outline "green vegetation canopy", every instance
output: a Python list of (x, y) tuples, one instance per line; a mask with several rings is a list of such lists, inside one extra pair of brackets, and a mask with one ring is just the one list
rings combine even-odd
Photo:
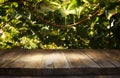
[(23, 48), (32, 49), (37, 48), (48, 49), (79, 48), (120, 48), (120, 8), (119, 3), (120, 5), (120, 0), (69, 0), (0, 0), (0, 48), (2, 49), (18, 47)]

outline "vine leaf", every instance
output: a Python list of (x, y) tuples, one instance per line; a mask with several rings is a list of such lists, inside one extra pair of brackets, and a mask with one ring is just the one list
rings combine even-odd
[(116, 15), (118, 13), (117, 10), (113, 9), (112, 10), (108, 10), (106, 13), (106, 16), (108, 20), (110, 20), (112, 16)]
[(67, 10), (74, 9), (77, 5), (77, 1), (76, 0), (72, 0), (72, 1), (68, 6)]
[(0, 0), (0, 4), (4, 3), (4, 0)]

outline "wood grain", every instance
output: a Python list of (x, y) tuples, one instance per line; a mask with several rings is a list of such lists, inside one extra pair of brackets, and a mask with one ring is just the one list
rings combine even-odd
[(120, 78), (120, 76), (118, 75), (100, 75), (96, 76), (0, 76), (0, 78)]
[(120, 67), (120, 53), (119, 55), (120, 51), (116, 50), (108, 50), (110, 51), (106, 50), (98, 50), (95, 52), (97, 52), (103, 56), (101, 57), (105, 57), (105, 59), (106, 59), (114, 65), (114, 66), (119, 67)]
[(21, 55), (13, 62), (8, 66), (10, 66), (22, 68), (39, 68), (43, 54), (44, 53), (41, 53), (40, 49), (39, 51), (37, 50), (25, 50), (27, 51), (23, 50), (25, 51), (21, 52)]
[(16, 51), (12, 50), (12, 51), (5, 52), (5, 53), (1, 55), (0, 60), (0, 68), (5, 67), (9, 67), (7, 65), (15, 60), (15, 58), (19, 56), (20, 53)]
[(76, 76), (80, 75), (98, 75), (96, 78), (104, 78), (103, 76), (99, 76), (102, 75), (119, 75), (120, 73), (120, 57), (119, 59), (120, 54), (120, 50), (115, 50), (109, 49), (111, 50), (95, 49), (81, 49), (75, 50), (77, 49), (65, 50), (42, 50), (38, 49), (32, 50), (19, 49), (16, 49), (12, 50), (6, 50), (1, 51), (2, 53), (0, 56), (0, 75), (4, 75), (21, 76), (26, 76), (30, 77), (35, 76), (61, 76), (63, 75), (63, 78), (64, 78), (64, 76), (75, 76), (77, 78)]
[(92, 59), (99, 65), (101, 65), (99, 66), (103, 68), (106, 67), (116, 67), (107, 59), (109, 58), (105, 57), (105, 54), (104, 56), (102, 52), (100, 53), (99, 54), (97, 50), (89, 49), (85, 49), (81, 51), (83, 52)]
[(87, 56), (85, 54), (78, 50), (74, 50), (76, 51), (72, 50), (74, 51), (68, 52), (65, 53), (66, 57), (68, 60), (70, 64), (71, 68), (80, 67), (99, 67), (97, 68), (101, 67), (97, 64)]

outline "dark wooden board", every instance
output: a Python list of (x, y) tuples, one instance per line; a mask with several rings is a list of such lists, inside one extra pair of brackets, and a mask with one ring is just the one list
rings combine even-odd
[(120, 78), (120, 75), (108, 75), (110, 76), (104, 75), (100, 75), (96, 76), (0, 76), (0, 78)]
[(99, 68), (100, 66), (97, 64), (90, 58), (80, 51), (78, 50), (71, 50), (73, 51), (65, 52), (66, 57), (70, 64), (71, 68), (81, 67), (85, 68), (83, 67), (95, 67)]
[(4, 52), (5, 54), (7, 50), (0, 50), (0, 55), (4, 54)]
[(100, 53), (100, 50), (86, 49), (82, 50), (82, 52), (83, 52), (92, 59), (99, 65), (103, 68), (106, 67), (113, 67), (114, 69), (115, 65), (110, 62), (108, 58), (108, 57), (105, 56), (102, 52), (102, 50)]
[(108, 50), (110, 51), (106, 50), (97, 50), (98, 53), (102, 55), (102, 57), (106, 57), (106, 59), (110, 62), (116, 67), (120, 67), (120, 51), (118, 50)]
[(90, 75), (119, 75), (120, 73), (120, 61), (119, 54), (120, 56), (119, 50), (111, 50), (89, 49), (84, 49), (74, 50), (76, 49), (68, 50), (41, 50), (37, 49), (35, 50), (13, 49), (15, 50), (10, 50), (3, 52), (5, 51), (1, 51), (4, 53), (0, 55), (0, 75), (4, 75), (19, 76), (56, 76), (62, 76), (60, 75), (67, 76), (74, 76), (85, 75), (83, 76)]
[(111, 58), (115, 60), (120, 62), (120, 50), (111, 49), (109, 50), (105, 50), (104, 53)]
[(9, 68), (8, 67), (7, 65), (13, 62), (21, 53), (20, 52), (22, 51), (18, 50), (19, 51), (13, 50), (11, 50), (4, 53), (5, 54), (0, 55), (0, 68), (7, 68), (5, 67)]

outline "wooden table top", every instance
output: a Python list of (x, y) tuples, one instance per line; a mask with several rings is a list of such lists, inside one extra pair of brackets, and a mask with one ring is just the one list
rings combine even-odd
[[(99, 73), (102, 73), (110, 71), (113, 75), (117, 70), (117, 74), (120, 74), (120, 50), (110, 49), (102, 50), (104, 49), (77, 49), (59, 50), (43, 50), (39, 49), (31, 50), (18, 49), (14, 49), (12, 50), (0, 50), (0, 71), (4, 72), (5, 74), (4, 70), (8, 70), (13, 69), (13, 70), (21, 72), (23, 69), (27, 72), (28, 68), (30, 72), (31, 71), (34, 71), (35, 68), (36, 72), (42, 73), (38, 71), (40, 70), (44, 71), (48, 71), (48, 76), (50, 71), (55, 71), (53, 72), (59, 75), (60, 73), (58, 72), (61, 72), (63, 74), (70, 74), (70, 73), (74, 75), (73, 72), (77, 74), (80, 74), (82, 70), (82, 74), (88, 72), (89, 70), (89, 73), (94, 73), (99, 71)], [(43, 71), (42, 74), (44, 74)], [(91, 72), (94, 71), (96, 72)], [(46, 72), (45, 74), (47, 74)], [(114, 69), (116, 70), (113, 70)], [(101, 72), (102, 71), (104, 72)]]

